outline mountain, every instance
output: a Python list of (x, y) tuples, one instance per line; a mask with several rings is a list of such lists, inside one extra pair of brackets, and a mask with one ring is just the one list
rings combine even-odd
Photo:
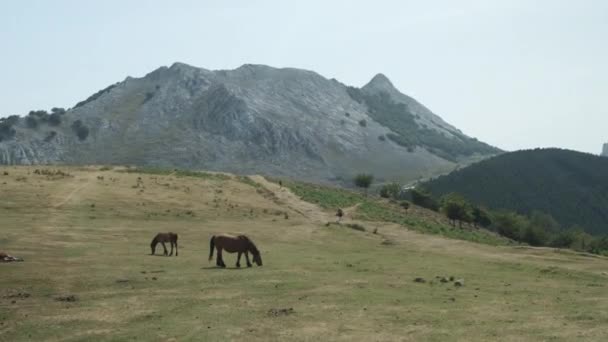
[(550, 214), (564, 226), (579, 225), (591, 234), (608, 234), (608, 159), (589, 154), (559, 149), (536, 149), (507, 153), (476, 163), (447, 175), (428, 182), (422, 185), (437, 197), (452, 192), (460, 193), (474, 203), (496, 209), (514, 210), (523, 214), (529, 214), (535, 210)]
[(207, 70), (176, 62), (170, 67), (162, 67), (141, 78), (129, 77), (94, 94), (67, 111), (56, 110), (51, 114), (41, 111), (32, 111), (26, 118), (11, 117), (0, 120), (0, 164), (117, 164), (226, 171), (237, 173), (259, 173), (322, 182), (349, 182), (356, 173), (371, 172), (379, 179), (407, 181), (452, 170), (458, 165), (499, 153), (498, 149), (468, 137), (413, 99), (399, 92), (384, 75), (379, 74), (362, 88), (349, 87), (335, 80), (329, 80), (311, 71), (289, 68), (279, 69), (262, 65), (244, 65), (234, 70)]
[(603, 145), (603, 149), (601, 155), (601, 156), (608, 157), (608, 143), (606, 143)]

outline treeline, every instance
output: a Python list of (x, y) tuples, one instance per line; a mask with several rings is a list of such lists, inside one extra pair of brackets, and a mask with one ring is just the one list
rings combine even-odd
[(453, 192), (458, 193), (473, 202), (495, 209), (502, 208), (529, 216), (536, 210), (552, 215), (564, 228), (579, 225), (589, 233), (596, 235), (608, 235), (608, 158), (574, 151), (555, 149), (537, 149), (507, 153), (480, 162), (430, 181), (421, 185), (437, 198)]
[[(493, 210), (474, 204), (458, 193), (450, 193), (437, 198), (423, 188), (416, 188), (404, 191), (402, 185), (396, 183), (384, 184), (378, 189), (381, 197), (406, 203), (409, 199), (415, 205), (444, 214), (451, 225), (458, 229), (470, 228), (475, 229), (487, 229), (512, 240), (534, 246), (543, 246), (559, 248), (566, 248), (608, 256), (608, 235), (602, 236), (596, 236), (586, 233), (580, 226), (563, 226), (549, 214), (538, 211), (533, 211), (529, 214), (524, 215), (508, 210)], [(368, 188), (370, 183), (360, 184), (362, 175), (358, 175), (354, 180), (357, 186)], [(408, 205), (402, 205), (407, 209)]]
[(450, 193), (438, 198), (433, 197), (430, 193), (417, 187), (400, 196), (408, 196), (414, 204), (435, 211), (443, 213), (453, 226), (462, 228), (467, 226), (475, 228), (482, 228), (490, 230), (510, 239), (533, 246), (544, 246), (560, 248), (566, 248), (598, 254), (608, 255), (608, 236), (594, 236), (587, 233), (579, 226), (564, 227), (549, 214), (538, 211), (533, 211), (529, 214), (525, 215), (506, 210), (492, 210), (473, 204), (457, 193)]
[[(19, 124), (22, 120), (26, 128), (36, 130), (42, 125), (45, 125), (53, 127), (60, 126), (62, 123), (64, 114), (67, 112), (64, 108), (60, 108), (54, 107), (49, 113), (45, 110), (32, 110), (25, 116), (23, 118), (17, 115), (12, 115), (4, 118), (0, 118), (0, 142), (10, 140), (14, 138), (16, 134), (15, 126)], [(83, 124), (81, 120), (75, 120), (70, 126), (72, 130), (81, 141), (86, 139), (89, 133), (88, 127)], [(44, 141), (50, 141), (58, 134), (54, 131), (49, 131)]]

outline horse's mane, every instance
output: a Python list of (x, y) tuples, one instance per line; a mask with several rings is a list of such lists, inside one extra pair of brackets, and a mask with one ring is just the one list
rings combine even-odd
[(253, 241), (246, 236), (244, 234), (243, 236), (247, 241), (249, 243), (250, 247), (252, 253), (257, 255), (260, 254), (259, 250), (258, 250), (256, 245), (252, 242)]

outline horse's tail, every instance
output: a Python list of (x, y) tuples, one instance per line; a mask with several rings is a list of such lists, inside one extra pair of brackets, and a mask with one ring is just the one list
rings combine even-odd
[(207, 260), (211, 261), (213, 257), (213, 255), (215, 244), (215, 236), (212, 236), (210, 240), (210, 250), (209, 259)]

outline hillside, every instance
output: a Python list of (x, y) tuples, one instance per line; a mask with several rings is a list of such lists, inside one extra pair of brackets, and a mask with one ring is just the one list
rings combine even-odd
[(589, 154), (557, 149), (536, 149), (503, 154), (480, 162), (425, 183), (423, 186), (437, 196), (453, 192), (460, 193), (474, 203), (497, 209), (510, 209), (527, 215), (535, 210), (550, 214), (565, 227), (580, 226), (591, 234), (608, 234), (608, 159)]
[[(439, 215), (414, 207), (408, 212), (399, 212), (389, 203), (352, 192), (302, 183), (284, 182), (284, 188), (259, 176), (241, 177), (224, 174), (90, 167), (49, 168), (29, 167), (0, 167), (0, 190), (3, 194), (0, 209), (0, 249), (24, 258), (24, 263), (0, 263), (0, 341), (80, 340), (111, 341), (122, 340), (170, 341), (231, 340), (267, 341), (280, 340), (385, 341), (406, 340), (507, 341), (572, 340), (602, 341), (608, 338), (607, 259), (564, 250), (506, 245), (505, 241), (480, 231), (452, 229)], [(207, 261), (210, 236), (223, 232), (241, 232), (250, 236), (262, 251), (264, 267), (234, 269), (235, 255), (224, 254), (228, 269), (217, 269)], [(179, 234), (180, 257), (150, 256), (149, 240), (158, 232), (170, 230)], [(483, 233), (485, 244), (441, 237), (453, 231), (465, 240)], [(324, 223), (335, 220), (335, 206), (344, 206), (347, 213), (342, 225)], [(462, 280), (460, 287), (449, 276)]]
[(279, 69), (261, 65), (245, 65), (233, 70), (207, 70), (176, 62), (170, 67), (162, 67), (141, 78), (128, 78), (99, 91), (67, 111), (57, 108), (50, 114), (43, 111), (33, 111), (23, 119), (15, 116), (0, 120), (0, 164), (18, 165), (49, 164), (109, 164), (202, 169), (247, 174), (257, 173), (278, 176), (285, 176), (317, 182), (349, 183), (355, 173), (371, 172), (378, 178), (405, 182), (454, 169), (455, 165), (496, 154), (500, 151), (465, 135), (413, 99), (399, 92), (385, 76), (379, 74), (361, 89), (347, 86), (335, 80), (330, 80), (311, 71), (289, 68)]

